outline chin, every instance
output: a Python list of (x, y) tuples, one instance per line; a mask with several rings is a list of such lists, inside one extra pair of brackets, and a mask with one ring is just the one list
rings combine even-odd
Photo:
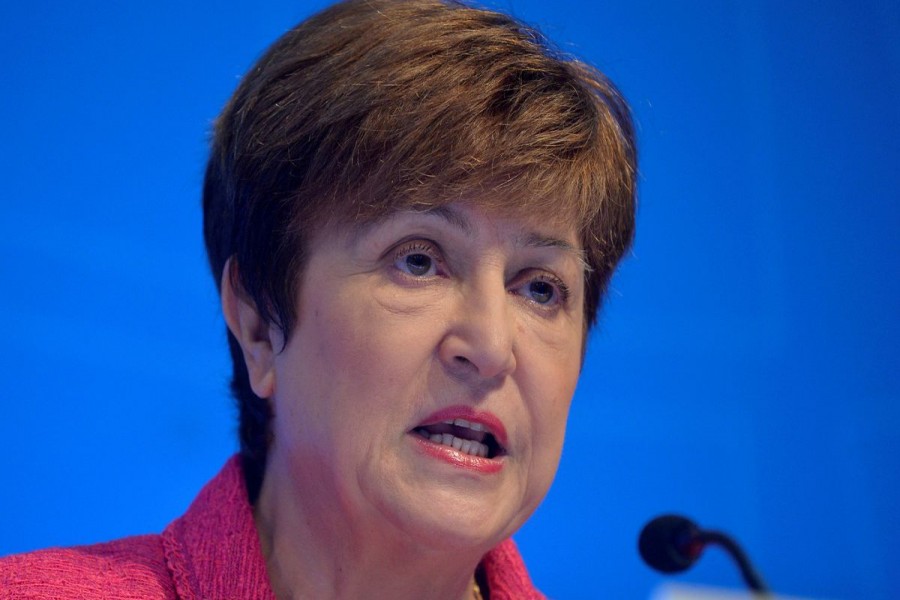
[(421, 491), (406, 502), (399, 502), (397, 498), (386, 499), (377, 506), (380, 513), (398, 530), (406, 540), (415, 540), (423, 547), (448, 552), (472, 553), (477, 558), (513, 534), (533, 512), (534, 508), (521, 510), (509, 500), (516, 495), (508, 494), (499, 500), (491, 494), (466, 494), (466, 490), (440, 487), (431, 492)]

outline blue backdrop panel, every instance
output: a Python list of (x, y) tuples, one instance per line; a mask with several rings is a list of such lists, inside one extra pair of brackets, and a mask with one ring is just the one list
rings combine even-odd
[[(492, 3), (542, 27), (563, 49), (595, 63), (618, 82), (634, 106), (641, 144), (641, 202), (637, 243), (613, 285), (600, 327), (593, 333), (556, 486), (518, 539), (538, 584), (554, 598), (645, 598), (662, 578), (642, 565), (634, 548), (643, 521), (660, 512), (676, 510), (739, 535), (774, 588), (784, 593), (845, 599), (888, 600), (900, 586), (900, 341), (900, 175), (900, 10), (893, 0), (839, 1), (535, 2), (511, 1)], [(32, 2), (0, 5), (0, 332), (0, 389), (3, 491), (0, 495), (0, 554), (162, 530), (236, 448), (224, 333), (201, 241), (199, 198), (209, 125), (244, 72), (267, 44), (323, 2), (215, 3)], [(684, 580), (738, 587), (737, 571), (712, 551)]]

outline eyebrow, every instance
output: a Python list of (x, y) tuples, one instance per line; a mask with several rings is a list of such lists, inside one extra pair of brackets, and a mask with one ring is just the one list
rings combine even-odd
[(474, 237), (474, 229), (467, 217), (459, 211), (447, 206), (439, 206), (423, 211), (424, 215), (434, 215), (440, 217), (454, 227), (459, 229), (468, 237)]

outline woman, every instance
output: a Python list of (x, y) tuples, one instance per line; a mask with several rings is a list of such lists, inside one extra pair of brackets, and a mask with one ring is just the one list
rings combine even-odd
[(0, 582), (17, 597), (302, 598), (539, 598), (510, 538), (537, 507), (554, 478), (586, 340), (608, 280), (633, 236), (635, 155), (628, 109), (612, 85), (595, 70), (555, 55), (536, 32), (501, 14), (431, 0), (357, 1), (340, 3), (287, 32), (251, 69), (217, 121), (204, 190), (204, 231), (211, 267), (219, 285), (234, 369), (232, 387), (240, 408), (241, 451), (161, 535), (144, 536), (83, 548), (52, 550), (3, 559)]

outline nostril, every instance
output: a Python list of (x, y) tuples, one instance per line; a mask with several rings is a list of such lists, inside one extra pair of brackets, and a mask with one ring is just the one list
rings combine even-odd
[(465, 365), (472, 364), (470, 360), (463, 356), (454, 356), (455, 360), (457, 363)]

